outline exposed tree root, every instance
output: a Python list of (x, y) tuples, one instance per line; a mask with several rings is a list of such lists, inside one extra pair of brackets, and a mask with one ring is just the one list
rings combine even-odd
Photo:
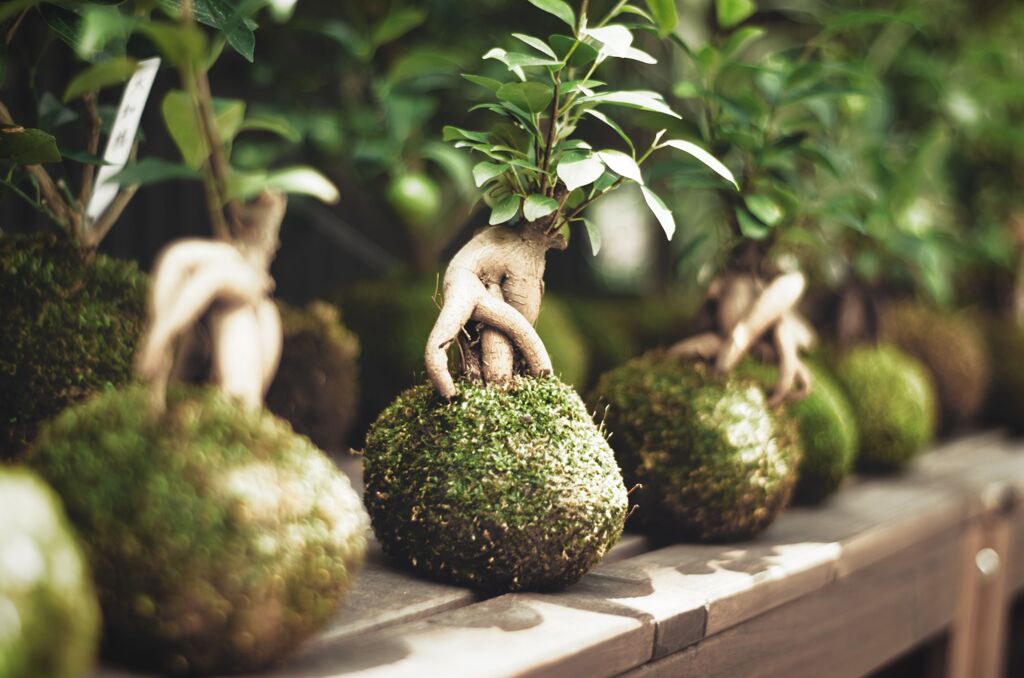
[(770, 401), (774, 405), (791, 398), (805, 397), (812, 387), (811, 374), (800, 358), (800, 350), (810, 348), (814, 340), (813, 330), (797, 313), (795, 308), (806, 286), (805, 277), (800, 273), (787, 273), (777, 277), (765, 286), (750, 275), (732, 275), (716, 281), (709, 291), (709, 296), (718, 301), (716, 321), (717, 331), (700, 334), (677, 343), (668, 350), (669, 355), (685, 359), (696, 359), (714, 363), (717, 370), (723, 373), (731, 372), (744, 356), (756, 348), (779, 362), (779, 377)]
[(150, 323), (136, 359), (136, 368), (141, 377), (150, 382), (156, 407), (162, 412), (167, 383), (181, 368), (195, 342), (196, 325), (205, 317), (210, 331), (213, 381), (225, 392), (238, 398), (250, 408), (259, 407), (276, 371), (281, 352), (282, 334), (279, 312), (269, 296), (275, 284), (267, 271), (277, 248), (277, 236), (286, 206), (284, 194), (264, 192), (257, 200), (245, 208), (240, 220), (241, 232), (233, 243), (200, 239), (185, 239), (170, 244), (161, 253), (154, 268), (150, 305)]
[[(477, 234), (453, 257), (446, 271), (443, 284), (444, 303), (426, 344), (425, 361), (427, 375), (441, 396), (449, 400), (457, 393), (454, 380), (449, 370), (447, 352), (453, 341), (460, 340), (463, 358), (463, 370), (466, 375), (499, 386), (506, 386), (517, 372), (524, 372), (534, 376), (551, 373), (552, 367), (546, 348), (533, 327), (539, 313), (544, 289), (543, 279), (546, 252), (550, 249), (565, 249), (565, 240), (534, 223), (517, 229), (500, 226), (488, 227)], [(470, 321), (477, 323), (476, 327), (466, 327)]]

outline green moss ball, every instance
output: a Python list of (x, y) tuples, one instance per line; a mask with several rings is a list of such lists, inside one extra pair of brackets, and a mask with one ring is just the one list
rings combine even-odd
[(644, 529), (662, 540), (726, 541), (747, 538), (768, 526), (790, 498), (800, 460), (800, 449), (792, 423), (779, 418), (769, 409), (762, 387), (753, 379), (735, 376), (721, 377), (704, 364), (676, 361), (656, 351), (634, 359), (602, 375), (589, 401), (599, 414), (605, 413), (605, 424), (628, 485), (640, 483), (644, 487), (632, 495), (639, 508), (636, 515)]
[(492, 592), (553, 589), (573, 583), (598, 562), (621, 535), (627, 509), (626, 491), (612, 452), (576, 392), (553, 377), (517, 379), (509, 392), (464, 381), (458, 384), (459, 395), (445, 404), (428, 384), (404, 391), (380, 416), (368, 433), (364, 464), (365, 500), (377, 538), (391, 558), (433, 577)]
[[(798, 479), (794, 494), (794, 501), (807, 504), (819, 503), (836, 491), (852, 470), (858, 446), (858, 433), (852, 409), (840, 387), (827, 373), (816, 365), (808, 364), (813, 380), (812, 392), (805, 398), (786, 402), (785, 413), (796, 421), (803, 456), (798, 468)], [(757, 379), (768, 393), (773, 389), (778, 377), (777, 366), (746, 359), (739, 367), (739, 373)]]
[(295, 434), (287, 424), (266, 412), (249, 412), (211, 388), (184, 387), (169, 390), (167, 412), (161, 417), (152, 416), (147, 391), (140, 385), (121, 390), (111, 389), (69, 409), (44, 427), (27, 459), (61, 495), (86, 549), (95, 576), (106, 625), (106, 645), (112, 657), (131, 666), (171, 673), (216, 673), (257, 670), (275, 661), (323, 625), (336, 611), (365, 552), (366, 516), (347, 478), (305, 437)]
[(936, 396), (930, 376), (922, 364), (893, 346), (857, 346), (841, 357), (835, 373), (852, 407), (860, 439), (856, 465), (867, 471), (890, 471), (904, 466), (933, 439), (936, 411)]
[(315, 301), (300, 309), (281, 304), (284, 339), (280, 365), (266, 398), (268, 409), (289, 421), (297, 432), (309, 436), (319, 448), (332, 452), (346, 451), (358, 405), (358, 368), (359, 342), (355, 335), (343, 325), (337, 308), (324, 302)]
[(31, 442), (41, 422), (106, 385), (126, 383), (131, 377), (132, 356), (145, 325), (147, 279), (134, 264), (97, 255), (90, 263), (84, 260), (79, 249), (65, 239), (53, 237), (0, 236), (0, 423), (0, 461), (21, 455)]
[[(343, 291), (338, 300), (347, 324), (361, 339), (360, 371), (365, 377), (362, 384), (363, 399), (360, 416), (353, 438), (357, 443), (374, 419), (398, 394), (422, 380), (424, 372), (424, 354), (427, 338), (437, 318), (443, 297), (440, 291), (440, 282), (436, 276), (381, 280), (361, 284)], [(549, 293), (544, 299), (536, 327), (549, 352), (555, 372), (567, 383), (582, 387), (589, 371), (589, 356), (584, 335), (577, 329), (563, 302)], [(458, 348), (453, 346), (450, 356), (453, 367), (458, 364)]]
[(991, 372), (983, 331), (976, 321), (967, 314), (936, 310), (920, 304), (902, 303), (886, 307), (880, 314), (880, 335), (883, 340), (894, 345), (923, 363), (931, 375), (938, 396), (941, 427), (946, 430), (971, 422), (982, 409), (989, 389)]
[(86, 677), (92, 674), (99, 640), (100, 622), (99, 608), (84, 560), (57, 496), (34, 475), (25, 470), (0, 470), (0, 676), (11, 678), (37, 676), (52, 678)]

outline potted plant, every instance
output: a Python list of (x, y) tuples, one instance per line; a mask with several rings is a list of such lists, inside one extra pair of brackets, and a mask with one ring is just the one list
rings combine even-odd
[[(591, 18), (586, 0), (577, 11), (559, 0), (530, 0), (563, 23), (563, 31), (545, 40), (515, 32), (508, 47), (495, 47), (483, 55), (505, 65), (509, 75), (504, 81), (470, 74), (465, 77), (494, 95), (482, 108), (498, 119), (486, 132), (446, 126), (445, 138), (484, 157), (472, 170), (491, 212), (488, 226), (477, 233), (453, 256), (443, 279), (443, 303), (423, 353), (429, 383), (405, 391), (381, 415), (368, 432), (364, 463), (367, 505), (376, 534), (389, 556), (424, 573), (492, 591), (562, 587), (576, 580), (604, 555), (620, 534), (626, 514), (626, 491), (611, 450), (576, 393), (553, 377), (550, 356), (533, 326), (541, 307), (546, 253), (564, 248), (568, 230), (575, 227), (594, 235), (583, 213), (592, 202), (627, 183), (637, 183), (669, 236), (675, 228), (670, 211), (645, 183), (640, 168), (658, 148), (677, 147), (720, 169), (721, 165), (700, 148), (656, 135), (643, 148), (615, 122), (610, 111), (624, 107), (675, 118), (661, 96), (651, 91), (620, 91), (594, 79), (599, 67), (612, 60), (653, 61), (653, 57), (634, 46), (634, 32), (624, 23), (635, 19), (668, 33), (677, 19), (659, 2), (653, 19), (644, 9), (620, 1), (603, 18)], [(594, 147), (578, 131), (585, 116), (611, 128), (626, 150)], [(448, 360), (448, 348), (458, 344), (461, 370), (453, 376)]]
[[(328, 621), (342, 601), (365, 552), (366, 516), (347, 478), (310, 441), (264, 409), (261, 403), (276, 371), (282, 338), (279, 313), (269, 296), (274, 284), (269, 272), (286, 206), (285, 191), (336, 197), (332, 184), (310, 168), (240, 172), (229, 163), (230, 121), (212, 96), (206, 71), (214, 56), (206, 33), (194, 23), (201, 6), (188, 3), (160, 11), (165, 18), (136, 13), (134, 30), (150, 36), (163, 57), (177, 68), (184, 88), (164, 100), (165, 117), (178, 123), (170, 128), (186, 162), (129, 166), (121, 180), (182, 176), (202, 180), (215, 238), (176, 240), (158, 259), (151, 286), (148, 329), (135, 361), (142, 383), (106, 391), (67, 410), (44, 427), (27, 460), (61, 495), (93, 569), (105, 624), (105, 651), (119, 662), (163, 672), (197, 674), (256, 670), (275, 662)], [(209, 330), (211, 372), (217, 388), (171, 384), (186, 365), (200, 323)]]

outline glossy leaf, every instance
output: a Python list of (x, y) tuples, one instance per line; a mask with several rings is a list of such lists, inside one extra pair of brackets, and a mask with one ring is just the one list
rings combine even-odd
[(601, 111), (597, 109), (587, 109), (585, 113), (601, 121), (615, 131), (625, 142), (629, 147), (635, 154), (635, 148), (633, 142), (622, 128), (613, 120), (606, 115)]
[(127, 166), (112, 177), (112, 181), (121, 185), (146, 185), (171, 180), (199, 180), (201, 176), (198, 171), (181, 163), (174, 163), (153, 157), (145, 158)]
[(340, 197), (337, 187), (320, 172), (310, 167), (302, 166), (298, 166), (273, 171), (268, 173), (265, 183), (265, 187), (291, 194), (299, 194), (314, 197), (326, 203), (337, 203)]
[(584, 218), (582, 220), (585, 227), (591, 247), (593, 256), (596, 256), (600, 251), (602, 244), (601, 232), (598, 226), (588, 219)]
[(764, 224), (755, 217), (746, 209), (741, 206), (735, 209), (736, 220), (741, 233), (746, 237), (753, 240), (762, 240), (768, 236), (771, 232), (771, 227)]
[(513, 33), (512, 36), (539, 51), (552, 59), (558, 60), (558, 56), (551, 47), (540, 39), (533, 36), (520, 33)]
[(598, 152), (598, 156), (610, 170), (623, 177), (642, 185), (644, 182), (639, 166), (633, 157), (629, 155), (616, 150), (609, 149)]
[(781, 221), (784, 215), (783, 209), (775, 200), (770, 197), (765, 195), (756, 194), (745, 197), (745, 204), (752, 214), (757, 217), (760, 221), (769, 226), (775, 226)]
[(177, 25), (153, 22), (141, 24), (139, 30), (150, 38), (166, 61), (179, 68), (192, 69), (198, 64), (204, 63), (206, 59), (208, 46), (205, 34), (196, 26), (189, 24)]
[(516, 82), (504, 84), (497, 90), (496, 95), (499, 99), (513, 104), (531, 113), (537, 113), (545, 111), (551, 103), (553, 96), (553, 91), (550, 86), (537, 82), (529, 81), (527, 82)]
[(0, 126), (0, 159), (23, 165), (31, 165), (60, 162), (61, 156), (54, 136), (40, 129), (27, 128), (16, 126)]
[(595, 182), (604, 172), (606, 166), (597, 155), (587, 155), (576, 153), (569, 153), (564, 156), (558, 164), (556, 170), (558, 176), (563, 182), (569, 191)]
[(665, 114), (677, 118), (682, 117), (671, 109), (664, 100), (662, 96), (656, 92), (643, 90), (635, 91), (621, 91), (600, 93), (595, 95), (582, 98), (582, 102), (623, 106)]
[(561, 0), (527, 0), (533, 5), (538, 8), (555, 16), (575, 30), (576, 27), (576, 16), (571, 6)]
[(757, 10), (757, 6), (753, 0), (715, 0), (716, 13), (718, 24), (723, 28), (731, 28), (741, 23), (754, 14)]
[(668, 36), (675, 28), (678, 22), (678, 16), (676, 6), (676, 0), (645, 0), (647, 6), (658, 28), (658, 33), (663, 38)]
[(495, 92), (505, 83), (495, 79), (472, 74), (467, 74), (465, 73), (461, 76), (468, 81)]
[(510, 166), (506, 163), (492, 163), (484, 161), (474, 166), (472, 171), (474, 182), (477, 188), (483, 187), (487, 183), (507, 171)]
[(729, 182), (738, 190), (739, 186), (732, 172), (720, 161), (709, 152), (697, 145), (689, 141), (673, 139), (664, 142), (664, 146), (671, 147), (684, 152), (690, 155), (705, 165), (717, 174)]
[(69, 83), (63, 95), (63, 101), (68, 102), (88, 92), (94, 92), (108, 86), (125, 82), (131, 77), (135, 70), (137, 61), (128, 57), (116, 57), (91, 66), (74, 77)]
[(239, 132), (244, 131), (259, 131), (271, 133), (293, 143), (299, 142), (302, 137), (301, 131), (297, 128), (285, 117), (263, 113), (264, 114), (254, 114), (246, 117), (239, 128)]
[(646, 186), (641, 185), (640, 187), (645, 201), (658, 221), (666, 235), (667, 239), (671, 240), (675, 232), (676, 227), (673, 215), (661, 198)]
[[(179, 150), (186, 165), (197, 170), (206, 160), (210, 152), (200, 128), (193, 102), (185, 92), (176, 90), (168, 93), (164, 99), (161, 109), (166, 127)], [(238, 132), (244, 120), (245, 102), (238, 100), (215, 100), (214, 104), (215, 118), (220, 142), (224, 144), (229, 143)]]
[(489, 220), (489, 225), (495, 225), (507, 222), (517, 215), (522, 200), (520, 196), (514, 194), (506, 197), (497, 203), (492, 210)]
[(523, 205), (524, 218), (530, 222), (535, 221), (549, 215), (558, 209), (558, 202), (552, 198), (538, 194), (534, 194), (527, 197)]

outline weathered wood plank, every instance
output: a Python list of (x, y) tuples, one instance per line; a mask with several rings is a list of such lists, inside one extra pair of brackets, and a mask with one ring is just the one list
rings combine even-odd
[(1008, 517), (1010, 536), (1010, 546), (1006, 565), (1009, 569), (1007, 587), (1008, 585), (1008, 596), (1013, 597), (1024, 593), (1024, 505), (1018, 505)]
[(954, 609), (959, 535), (955, 532), (939, 536), (839, 579), (824, 588), (711, 637), (690, 648), (642, 667), (626, 675), (637, 678), (650, 678), (658, 676), (746, 677), (805, 676), (820, 678), (862, 675), (880, 666), (936, 633), (950, 622)]
[(611, 676), (647, 661), (653, 642), (653, 624), (629, 616), (597, 612), (554, 604), (536, 594), (512, 594), (438, 614), (427, 619), (321, 644), (315, 651), (298, 655), (269, 675), (308, 678), (332, 676), (385, 676), (397, 678), (408, 676), (553, 676), (566, 675)]

